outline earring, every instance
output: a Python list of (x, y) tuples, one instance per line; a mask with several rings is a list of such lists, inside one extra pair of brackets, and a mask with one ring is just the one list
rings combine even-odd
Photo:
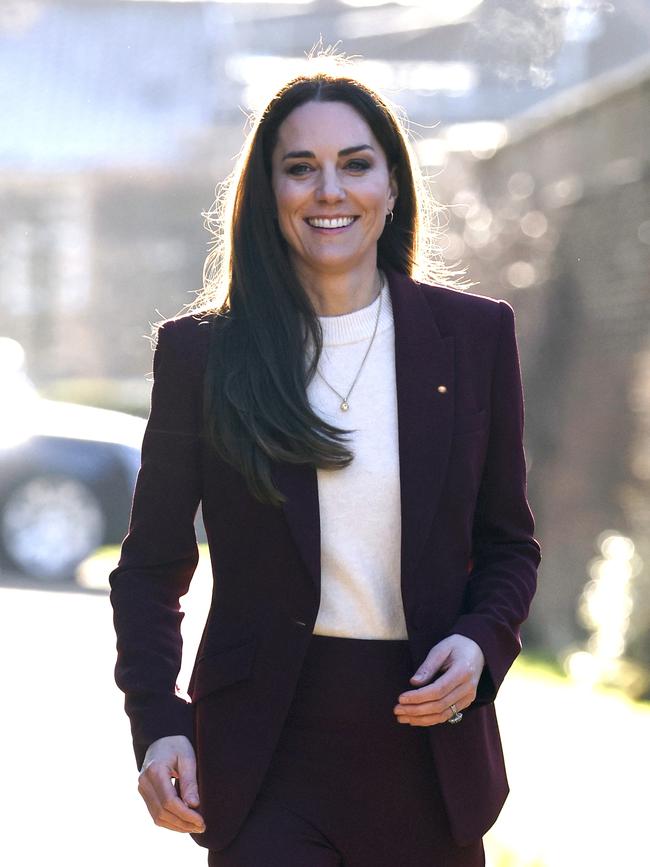
[(392, 224), (394, 216), (392, 210), (390, 210), (387, 215), (387, 217), (390, 217), (390, 220), (388, 220), (388, 225)]

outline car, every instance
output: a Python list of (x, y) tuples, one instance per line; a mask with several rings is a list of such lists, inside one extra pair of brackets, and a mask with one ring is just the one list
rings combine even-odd
[(144, 419), (126, 413), (41, 398), (25, 372), (25, 356), (22, 346), (10, 337), (0, 337), (0, 398), (3, 409), (0, 431), (0, 571), (45, 581), (73, 580), (78, 565), (99, 546), (121, 543), (127, 530), (134, 487), (140, 464), (142, 441), (146, 423)]

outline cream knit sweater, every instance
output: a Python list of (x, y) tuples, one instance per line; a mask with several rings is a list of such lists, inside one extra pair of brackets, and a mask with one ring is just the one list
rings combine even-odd
[[(400, 588), (401, 515), (393, 318), (388, 287), (384, 277), (381, 313), (374, 342), (349, 399), (350, 409), (344, 413), (340, 408), (341, 401), (317, 373), (307, 388), (310, 405), (319, 416), (344, 429), (356, 429), (347, 442), (355, 457), (349, 466), (341, 470), (317, 470), (321, 540), (321, 599), (314, 634), (371, 639), (405, 639), (407, 635)], [(324, 345), (318, 368), (327, 381), (341, 394), (347, 394), (371, 339), (379, 306), (379, 296), (371, 305), (348, 314), (319, 317), (323, 331)]]

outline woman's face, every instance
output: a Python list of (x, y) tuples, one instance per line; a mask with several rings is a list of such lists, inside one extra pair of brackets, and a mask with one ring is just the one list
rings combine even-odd
[[(288, 244), (291, 258), (298, 274), (308, 278), (326, 274), (344, 273), (365, 264), (375, 268), (378, 240), (382, 233), (388, 212), (393, 209), (397, 196), (397, 184), (389, 172), (385, 154), (364, 119), (348, 104), (341, 102), (318, 102), (310, 101), (293, 110), (279, 126), (277, 143), (272, 156), (272, 186), (275, 196), (279, 227)], [(344, 218), (332, 227), (314, 225), (313, 220)]]

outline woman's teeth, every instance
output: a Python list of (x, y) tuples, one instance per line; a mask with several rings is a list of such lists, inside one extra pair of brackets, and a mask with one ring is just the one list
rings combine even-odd
[(341, 228), (350, 225), (357, 217), (347, 217), (345, 218), (330, 219), (322, 218), (307, 218), (307, 221), (310, 226), (317, 228)]

